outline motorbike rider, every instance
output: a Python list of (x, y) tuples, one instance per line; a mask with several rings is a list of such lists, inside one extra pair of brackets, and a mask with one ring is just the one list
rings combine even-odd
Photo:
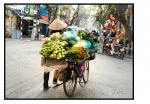
[(104, 52), (104, 49), (108, 41), (108, 34), (105, 29), (104, 31), (103, 29), (102, 37), (103, 35), (103, 42), (102, 53)]
[(111, 44), (111, 51), (110, 51), (112, 55), (115, 53), (115, 49), (114, 45), (117, 44), (123, 44), (122, 39), (122, 35), (120, 31), (121, 30), (117, 30), (116, 35), (113, 40)]
[[(63, 33), (67, 26), (68, 25), (59, 19), (57, 18), (48, 26), (50, 27), (48, 27), (50, 31), (49, 30), (49, 35), (53, 35), (51, 34), (58, 32), (61, 34), (63, 34)], [(44, 80), (43, 84), (44, 90), (46, 90), (50, 88), (49, 83), (48, 85), (50, 70), (49, 72), (45, 73), (47, 72), (44, 72)], [(60, 71), (56, 70), (54, 71), (53, 80), (53, 84), (58, 85), (60, 85), (57, 80), (58, 77), (55, 76), (58, 76), (59, 72)], [(46, 59), (45, 60), (46, 62)]]
[(106, 39), (107, 35), (106, 30), (103, 30), (103, 36), (104, 38), (103, 47), (106, 43)]

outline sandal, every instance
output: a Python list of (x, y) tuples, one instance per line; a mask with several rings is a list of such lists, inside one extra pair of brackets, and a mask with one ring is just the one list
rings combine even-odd
[(43, 89), (43, 90), (47, 90), (51, 87), (49, 85), (48, 87)]
[(57, 84), (57, 79), (54, 78), (53, 80), (53, 84)]

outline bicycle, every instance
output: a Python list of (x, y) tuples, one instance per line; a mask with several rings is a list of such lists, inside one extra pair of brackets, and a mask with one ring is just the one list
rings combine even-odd
[[(63, 86), (65, 94), (69, 97), (71, 97), (74, 93), (77, 85), (77, 81), (79, 78), (79, 84), (82, 88), (83, 86), (82, 87), (81, 83), (86, 83), (88, 82), (89, 74), (89, 60), (87, 59), (85, 60), (83, 60), (85, 61), (81, 63), (75, 62), (67, 61), (68, 63), (68, 67), (64, 69), (63, 74)], [(80, 68), (80, 64), (82, 64), (81, 66)], [(80, 81), (84, 80), (83, 81), (83, 82)]]

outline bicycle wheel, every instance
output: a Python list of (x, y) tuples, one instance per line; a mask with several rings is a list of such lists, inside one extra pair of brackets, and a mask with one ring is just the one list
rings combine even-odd
[(88, 82), (89, 74), (89, 60), (85, 60), (84, 64), (85, 66), (85, 72), (83, 74), (83, 79), (84, 83), (87, 83)]
[(121, 51), (120, 58), (123, 59), (125, 55), (125, 54), (124, 50), (122, 53)]
[(77, 82), (77, 78), (76, 74), (73, 70), (69, 69), (68, 69), (66, 73), (64, 73), (63, 84), (64, 91), (67, 96), (70, 97), (74, 94)]

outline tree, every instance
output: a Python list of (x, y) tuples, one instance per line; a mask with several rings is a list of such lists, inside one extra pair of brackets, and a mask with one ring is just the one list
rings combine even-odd
[(68, 26), (70, 21), (71, 15), (71, 11), (73, 11), (72, 6), (73, 5), (60, 5), (60, 19), (64, 21)]
[[(97, 12), (94, 17), (95, 17), (97, 22), (98, 20), (103, 26), (107, 18), (107, 15), (111, 13), (111, 15), (112, 13), (114, 17), (118, 19), (117, 20), (121, 22), (122, 23), (124, 27), (126, 32), (126, 36), (129, 40), (129, 42), (133, 41), (133, 36), (132, 38), (133, 34), (133, 31), (130, 26), (128, 22), (127, 15), (129, 15), (125, 12), (128, 10), (128, 5), (104, 5), (100, 6), (98, 6), (98, 7), (100, 11), (97, 11)], [(102, 9), (102, 6), (104, 7), (103, 11)]]
[[(58, 9), (58, 5), (44, 5), (45, 7), (48, 11), (48, 15), (49, 21), (54, 22), (52, 21), (56, 18)], [(49, 34), (49, 28), (48, 31), (46, 35), (47, 37)], [(51, 18), (51, 14), (53, 14), (54, 18)], [(50, 20), (51, 19), (53, 20)]]
[(80, 5), (77, 6), (77, 11), (74, 7), (76, 6), (74, 5), (59, 5), (60, 16), (59, 16), (61, 20), (63, 20), (66, 24), (67, 22), (68, 26), (74, 24), (75, 24), (75, 19), (77, 19), (79, 11), (79, 9)]
[(51, 14), (54, 14), (54, 18), (52, 18), (51, 23), (57, 16), (59, 5), (45, 5), (45, 7), (48, 11), (49, 15), (49, 19), (50, 21), (51, 17), (50, 18)]
[(77, 19), (78, 15), (80, 5), (78, 5), (77, 10), (73, 15), (72, 19), (69, 25), (71, 26), (73, 23), (76, 17)]
[(133, 41), (133, 31), (128, 22), (128, 19), (126, 18), (128, 14), (125, 12), (128, 11), (128, 5), (109, 5), (107, 6), (108, 10), (108, 13), (112, 13), (117, 19), (118, 20), (122, 23), (125, 29), (126, 33), (125, 36), (126, 34), (126, 36), (129, 40), (129, 42)]
[(80, 12), (79, 10), (78, 16), (75, 22), (75, 26), (76, 25), (79, 27), (85, 27), (87, 20), (89, 16), (86, 12), (87, 11), (85, 7), (83, 6), (85, 5), (81, 5), (80, 8)]
[(107, 13), (102, 9), (103, 5), (92, 5), (90, 6), (89, 6), (87, 10), (90, 16), (88, 17), (92, 18), (93, 22), (93, 27), (96, 27), (99, 31), (100, 32), (101, 31), (100, 26), (101, 28), (101, 24), (104, 28), (104, 25), (107, 19)]

